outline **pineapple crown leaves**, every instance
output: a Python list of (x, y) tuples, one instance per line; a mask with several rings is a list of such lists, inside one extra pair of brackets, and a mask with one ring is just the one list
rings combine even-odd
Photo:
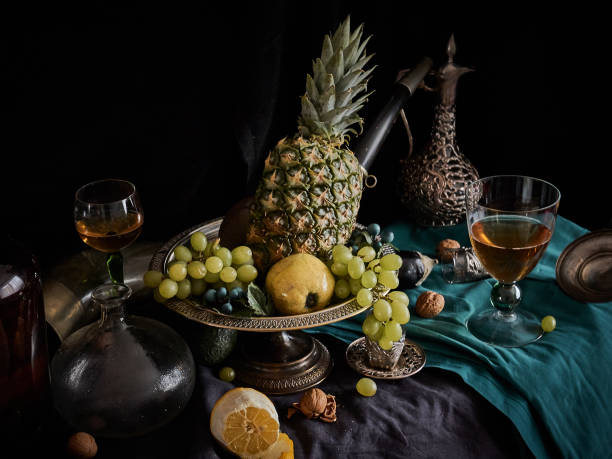
[(364, 71), (364, 68), (374, 55), (366, 55), (365, 48), (371, 37), (362, 40), (363, 24), (352, 32), (350, 30), (350, 15), (340, 25), (332, 36), (328, 35), (324, 37), (321, 56), (314, 61), (312, 76), (308, 74), (306, 80), (306, 92), (301, 99), (301, 115), (298, 120), (299, 133), (303, 136), (321, 136), (329, 139), (340, 138), (343, 142), (348, 133), (358, 134), (352, 125), (358, 125), (361, 132), (364, 120), (357, 114), (373, 91), (366, 92), (370, 75), (376, 66)]

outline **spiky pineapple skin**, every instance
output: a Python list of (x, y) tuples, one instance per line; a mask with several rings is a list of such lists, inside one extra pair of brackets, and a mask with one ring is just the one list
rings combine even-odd
[(317, 136), (304, 137), (298, 135), (279, 141), (266, 160), (263, 173), (251, 208), (247, 242), (253, 251), (255, 266), (264, 271), (275, 262), (293, 253), (309, 253), (323, 259), (328, 257), (332, 247), (337, 244), (344, 244), (349, 238), (354, 228), (361, 198), (363, 182), (363, 175), (357, 159), (342, 141), (336, 141)]

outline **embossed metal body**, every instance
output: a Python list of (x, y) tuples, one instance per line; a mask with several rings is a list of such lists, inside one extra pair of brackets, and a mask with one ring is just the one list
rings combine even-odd
[(402, 203), (407, 207), (416, 223), (426, 226), (444, 226), (457, 224), (465, 218), (465, 188), (468, 183), (478, 179), (477, 171), (467, 158), (461, 153), (456, 141), (455, 104), (456, 85), (459, 77), (472, 70), (455, 65), (453, 60), (456, 49), (453, 35), (447, 46), (448, 62), (436, 72), (437, 87), (433, 89), (439, 93), (439, 102), (436, 107), (430, 140), (424, 150), (415, 154), (410, 154), (401, 161), (401, 170), (398, 183), (398, 192)]

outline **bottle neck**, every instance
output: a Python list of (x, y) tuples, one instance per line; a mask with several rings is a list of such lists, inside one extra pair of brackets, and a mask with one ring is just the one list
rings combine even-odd
[(456, 141), (456, 127), (455, 104), (448, 105), (441, 103), (436, 106), (432, 128), (431, 137), (432, 143), (437, 146), (444, 144), (449, 145), (455, 145)]
[(101, 304), (100, 307), (101, 310), (100, 325), (103, 326), (112, 322), (125, 322), (125, 306), (122, 302), (118, 304)]
[(96, 288), (92, 293), (92, 299), (98, 303), (101, 311), (100, 326), (106, 326), (111, 323), (116, 324), (125, 322), (125, 303), (131, 294), (131, 290), (127, 285), (121, 284), (106, 284)]

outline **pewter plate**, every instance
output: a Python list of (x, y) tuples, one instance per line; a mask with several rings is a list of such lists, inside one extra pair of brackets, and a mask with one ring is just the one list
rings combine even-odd
[(426, 361), (426, 356), (424, 350), (417, 344), (408, 339), (405, 339), (405, 344), (397, 363), (392, 369), (386, 370), (371, 367), (369, 364), (365, 340), (364, 336), (350, 343), (346, 351), (346, 359), (349, 366), (359, 373), (365, 376), (377, 379), (402, 379), (413, 375), (420, 371), (424, 366)]
[[(369, 307), (361, 307), (354, 297), (349, 300), (335, 305), (329, 306), (321, 310), (305, 314), (285, 316), (245, 317), (236, 317), (219, 313), (211, 309), (205, 307), (190, 299), (181, 300), (176, 298), (172, 298), (164, 303), (168, 308), (182, 315), (187, 318), (197, 322), (222, 328), (227, 328), (245, 331), (260, 332), (270, 332), (307, 329), (337, 322), (361, 313)], [(192, 234), (197, 231), (203, 232), (209, 241), (217, 238), (222, 219), (218, 218), (190, 228), (177, 235), (167, 242), (156, 252), (151, 260), (149, 269), (165, 272), (167, 266), (173, 259), (173, 249), (179, 245), (187, 244)], [(377, 290), (382, 293), (385, 290)]]
[(557, 283), (566, 294), (578, 301), (595, 303), (612, 301), (612, 230), (606, 229), (589, 233), (577, 239), (567, 246), (558, 258), (556, 265), (556, 275)]

